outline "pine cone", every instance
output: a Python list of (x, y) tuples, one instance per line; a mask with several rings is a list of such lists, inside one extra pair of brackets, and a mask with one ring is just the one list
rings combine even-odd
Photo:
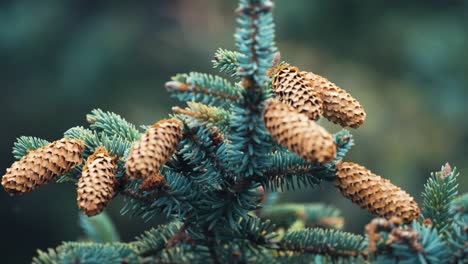
[(297, 67), (287, 65), (276, 68), (273, 78), (272, 88), (280, 102), (290, 105), (296, 109), (300, 113), (304, 113), (310, 120), (317, 120), (323, 115), (322, 100), (319, 93), (315, 91), (308, 81), (303, 76)]
[(337, 167), (335, 184), (344, 196), (350, 199), (364, 209), (375, 215), (387, 218), (398, 217), (407, 223), (419, 217), (420, 210), (417, 204), (410, 195), (393, 184), (388, 180), (374, 174), (364, 167), (353, 163), (344, 162), (337, 163)]
[(87, 160), (82, 172), (82, 175), (78, 182), (77, 197), (78, 208), (87, 216), (93, 216), (98, 214), (103, 211), (111, 200), (114, 194), (115, 182), (116, 184), (115, 172), (117, 165), (113, 157), (111, 157), (107, 150), (103, 147), (96, 149), (96, 150)]
[(318, 125), (313, 121), (309, 120), (306, 115), (296, 112), (293, 107), (275, 100), (267, 100), (263, 116), (266, 129), (278, 143), (284, 146), (309, 161), (314, 162), (324, 163), (332, 161), (336, 155), (336, 147), (332, 136), (322, 127)]
[(141, 184), (139, 185), (139, 189), (147, 191), (158, 189), (160, 190), (165, 188), (166, 186), (166, 182), (164, 176), (158, 173), (151, 176), (145, 178)]
[(174, 119), (165, 119), (158, 122), (152, 126), (147, 130), (146, 134), (141, 137), (139, 141), (134, 144), (128, 157), (126, 164), (126, 170), (128, 175), (134, 179), (145, 179), (158, 174), (160, 169), (170, 158), (175, 151), (182, 137), (183, 131), (183, 125), (178, 119), (172, 118)]
[(323, 105), (323, 115), (330, 121), (341, 126), (346, 127), (358, 128), (365, 122), (366, 114), (360, 103), (347, 92), (325, 78), (310, 72), (304, 72), (303, 74), (304, 78), (308, 80), (315, 91), (320, 94)]
[(71, 171), (75, 167), (82, 163), (82, 154), (84, 150), (84, 146), (83, 141), (65, 138), (60, 140), (56, 141), (36, 150), (32, 150), (25, 156), (18, 161), (14, 162), (11, 167), (7, 169), (5, 174), (2, 179), (2, 184), (5, 190), (12, 195), (26, 193), (32, 191), (41, 186), (56, 180), (60, 176)]

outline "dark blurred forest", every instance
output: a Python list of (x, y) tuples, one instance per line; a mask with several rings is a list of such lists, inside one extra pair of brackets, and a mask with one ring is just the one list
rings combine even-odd
[[(215, 73), (210, 62), (217, 47), (234, 49), (233, 37), (236, 1), (206, 0), (112, 1), (69, 0), (19, 1), (0, 0), (0, 124), (0, 168), (5, 169), (14, 161), (10, 150), (16, 138), (24, 134), (51, 140), (60, 138), (63, 132), (73, 126), (85, 124), (85, 116), (93, 107), (116, 112), (137, 124), (151, 124), (167, 115), (175, 101), (170, 100), (164, 89), (164, 82), (178, 72), (198, 71)], [(352, 93), (364, 106), (368, 114), (367, 122), (361, 129), (352, 131), (357, 141), (348, 158), (393, 181), (421, 201), (419, 194), (429, 173), (448, 161), (461, 171), (461, 192), (467, 192), (468, 185), (468, 1), (408, 0), (379, 1), (347, 0), (277, 0), (276, 4), (277, 44), (285, 61), (327, 77)], [(11, 198), (2, 190), (0, 194), (1, 234), (1, 263), (29, 263), (37, 248), (56, 247), (62, 240), (76, 240), (80, 234), (75, 187), (71, 183), (48, 186), (19, 198)], [(346, 200), (329, 184), (325, 183), (321, 188), (284, 194), (281, 200), (299, 202), (325, 201), (340, 207), (347, 219), (346, 231), (361, 232), (371, 216)], [(119, 196), (107, 211), (115, 222), (123, 240), (128, 241), (161, 220), (145, 223), (140, 219), (120, 216), (121, 200)], [(321, 122), (334, 133), (340, 128)]]

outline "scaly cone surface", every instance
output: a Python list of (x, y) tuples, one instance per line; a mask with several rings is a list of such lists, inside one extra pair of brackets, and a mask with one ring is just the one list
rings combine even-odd
[(159, 173), (160, 168), (168, 161), (178, 146), (183, 134), (183, 126), (182, 122), (175, 118), (170, 119), (165, 119), (158, 122), (149, 128), (146, 133), (133, 146), (126, 162), (126, 169), (127, 173), (131, 178), (144, 180), (144, 184), (139, 187), (146, 189), (157, 187), (165, 182), (160, 180), (161, 177)]
[(93, 216), (102, 212), (111, 200), (114, 194), (116, 182), (115, 172), (117, 165), (114, 159), (103, 146), (96, 150), (88, 159), (83, 169), (82, 174), (78, 182), (77, 195), (77, 201), (79, 209), (87, 216)]
[(381, 177), (373, 173), (364, 167), (350, 162), (339, 162), (336, 167), (336, 177), (335, 184), (344, 196), (350, 199), (362, 208), (367, 210), (372, 214), (390, 219), (392, 217), (400, 217), (404, 222), (408, 223), (418, 218), (420, 210), (417, 204), (410, 195), (393, 184), (388, 180)]
[(304, 77), (298, 68), (290, 65), (285, 65), (277, 68), (273, 75), (272, 89), (276, 95), (277, 99), (281, 102), (292, 106), (300, 113), (304, 114), (312, 120), (317, 120), (323, 115), (322, 100), (319, 93), (313, 89), (309, 82)]
[(366, 114), (361, 104), (346, 91), (327, 79), (311, 72), (303, 72), (304, 78), (309, 81), (315, 92), (319, 93), (323, 102), (323, 115), (330, 121), (345, 127), (358, 128), (365, 122)]
[(74, 168), (82, 163), (82, 154), (84, 150), (84, 145), (82, 141), (73, 139), (64, 138), (49, 144), (39, 149), (30, 151), (29, 153), (18, 161), (14, 162), (11, 167), (7, 169), (6, 173), (2, 179), (2, 184), (5, 190), (11, 195), (27, 193), (32, 191), (41, 186), (49, 183), (55, 180), (62, 175), (69, 172)]
[(266, 102), (264, 114), (263, 116), (266, 129), (278, 143), (286, 147), (300, 156), (311, 162), (315, 162), (324, 163), (332, 161), (336, 155), (336, 147), (332, 135), (328, 133), (325, 129), (309, 119), (306, 115), (299, 113), (291, 106), (280, 102), (276, 100), (270, 100)]

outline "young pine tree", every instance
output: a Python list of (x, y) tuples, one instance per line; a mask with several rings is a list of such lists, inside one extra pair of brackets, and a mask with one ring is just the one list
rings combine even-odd
[[(366, 113), (360, 103), (347, 92), (325, 78), (311, 72), (303, 71), (280, 60), (274, 40), (273, 3), (268, 0), (240, 0), (235, 38), (237, 51), (217, 50), (213, 66), (232, 78), (194, 72), (176, 75), (166, 85), (167, 90), (174, 98), (187, 103), (187, 107), (174, 107), (172, 117), (157, 122), (141, 131), (118, 115), (96, 109), (87, 116), (90, 128), (74, 127), (65, 132), (63, 138), (51, 143), (32, 137), (20, 137), (14, 147), (15, 162), (2, 178), (3, 188), (12, 195), (21, 195), (52, 182), (77, 182), (77, 206), (83, 213), (80, 222), (91, 242), (66, 242), (54, 249), (39, 252), (32, 263), (332, 263), (376, 262), (391, 263), (464, 263), (467, 256), (468, 195), (457, 196), (457, 173), (447, 165), (429, 179), (424, 189), (422, 210), (408, 193), (360, 165), (343, 161), (354, 140), (346, 129), (332, 135), (314, 121), (323, 117), (344, 127), (358, 128), (365, 122)], [(366, 226), (366, 235), (353, 234), (342, 231), (344, 221), (338, 209), (325, 204), (277, 204), (278, 190), (288, 191), (315, 186), (324, 182), (332, 182), (344, 196), (378, 217)], [(103, 212), (112, 199), (119, 195), (125, 197), (126, 204), (121, 213), (138, 215), (148, 219), (156, 215), (163, 215), (172, 220), (167, 224), (153, 228), (129, 243), (119, 242), (113, 226)]]

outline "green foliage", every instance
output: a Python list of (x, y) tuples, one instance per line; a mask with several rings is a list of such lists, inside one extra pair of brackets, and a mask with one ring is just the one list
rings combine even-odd
[(306, 161), (295, 154), (281, 147), (273, 153), (269, 155), (269, 166), (260, 179), (263, 186), (270, 190), (292, 190), (317, 186), (323, 181), (333, 181), (335, 178), (335, 163), (344, 157), (354, 144), (354, 141), (351, 134), (346, 130), (342, 130), (334, 135), (334, 140), (337, 147), (337, 154), (335, 161), (325, 164), (314, 164)]
[(252, 78), (259, 87), (263, 87), (269, 80), (266, 74), (268, 70), (272, 65), (273, 60), (276, 50), (274, 39), (275, 35), (275, 26), (272, 14), (273, 3), (268, 0), (240, 0), (237, 11), (239, 14), (237, 21), (238, 26), (235, 33), (236, 47), (243, 56), (237, 56), (240, 69), (237, 74), (238, 76)]
[(354, 259), (359, 257), (363, 249), (365, 248), (364, 237), (333, 229), (308, 228), (303, 230), (288, 232), (285, 235), (279, 243), (281, 250), (285, 251), (285, 255), (289, 252), (294, 252), (291, 254), (301, 254), (322, 255), (327, 256), (335, 260), (346, 259)]
[(101, 243), (105, 243), (118, 242), (120, 241), (119, 235), (113, 223), (107, 213), (103, 212), (101, 214), (91, 217), (87, 217), (83, 214), (79, 214), (79, 224), (85, 234), (87, 239), (93, 242)]
[(454, 263), (466, 263), (466, 259), (468, 258), (468, 248), (467, 244), (468, 238), (468, 226), (466, 221), (464, 225), (455, 226), (451, 231), (452, 231), (448, 239), (449, 246), (452, 254), (449, 260)]
[(171, 94), (173, 98), (183, 102), (188, 102), (192, 101), (212, 106), (227, 107), (231, 104), (235, 103), (240, 97), (241, 88), (240, 87), (221, 77), (202, 73), (192, 72), (188, 74), (180, 74), (173, 77), (173, 81), (166, 83), (166, 88)]
[(254, 176), (261, 176), (270, 165), (268, 156), (271, 148), (271, 136), (265, 130), (264, 124), (261, 115), (263, 109), (259, 106), (252, 106), (252, 102), (243, 101), (244, 106), (235, 106), (232, 111), (231, 124), (231, 133), (229, 139), (232, 142), (226, 151), (225, 162), (227, 166), (238, 178)]
[(457, 180), (458, 175), (455, 168), (452, 171), (447, 163), (446, 167), (442, 167), (441, 171), (436, 173), (432, 173), (426, 184), (424, 186), (424, 191), (422, 194), (423, 199), (422, 214), (422, 219), (426, 218), (430, 219), (434, 227), (442, 233), (448, 228), (452, 220), (451, 204), (459, 192), (457, 190), (458, 185)]
[(23, 136), (18, 138), (16, 142), (14, 144), (13, 151), (12, 151), (15, 158), (15, 159), (19, 160), (20, 159), (24, 156), (31, 150), (35, 150), (44, 146), (51, 143), (47, 141), (39, 138)]
[(83, 141), (85, 146), (85, 151), (82, 155), (86, 158), (90, 156), (98, 147), (102, 146), (102, 144), (97, 133), (96, 132), (86, 128), (79, 126), (71, 128), (64, 133), (64, 138), (78, 139)]
[(457, 179), (458, 175), (455, 169), (452, 170), (447, 163), (439, 172), (432, 173), (426, 184), (422, 194), (423, 202), (421, 222), (414, 221), (411, 226), (399, 226), (398, 222), (375, 220), (365, 229), (371, 230), (375, 227), (376, 233), (368, 231), (370, 239), (376, 247), (370, 254), (370, 260), (380, 263), (464, 263), (467, 253), (466, 247), (468, 239), (466, 231), (467, 225), (463, 204), (466, 199), (466, 194), (457, 197)]
[(468, 223), (468, 193), (464, 193), (453, 200), (451, 204), (451, 212), (454, 216), (454, 220), (460, 225)]
[(134, 125), (128, 122), (119, 115), (111, 112), (105, 112), (100, 109), (94, 109), (91, 113), (87, 115), (87, 120), (90, 124), (90, 128), (98, 132), (104, 132), (107, 136), (112, 137), (118, 136), (129, 141), (135, 141), (140, 137), (140, 133)]
[(336, 161), (338, 161), (345, 157), (346, 155), (354, 144), (354, 140), (351, 133), (347, 130), (344, 129), (339, 132), (333, 135), (334, 137), (334, 141), (337, 147), (337, 154), (335, 160)]
[(240, 223), (241, 228), (237, 230), (226, 230), (221, 233), (220, 238), (225, 241), (243, 242), (254, 245), (258, 247), (270, 248), (276, 248), (275, 241), (276, 235), (275, 230), (276, 226), (272, 222), (268, 220), (263, 220), (257, 217), (247, 216), (241, 220)]
[(262, 217), (269, 219), (278, 227), (283, 227), (288, 228), (299, 220), (302, 226), (309, 227), (316, 227), (327, 228), (342, 229), (344, 221), (338, 208), (332, 206), (319, 203), (313, 203), (311, 204), (281, 204), (262, 209)]
[(157, 228), (153, 228), (147, 231), (139, 237), (138, 237), (136, 241), (132, 242), (132, 246), (135, 248), (139, 255), (144, 256), (150, 256), (154, 253), (157, 253), (166, 248), (169, 241), (179, 230), (182, 224), (176, 221), (165, 225), (160, 226)]
[[(102, 146), (106, 148), (109, 152), (109, 153), (117, 158), (117, 169), (115, 172), (115, 176), (120, 179), (125, 173), (125, 161), (133, 142), (127, 140), (118, 135), (113, 135), (103, 130), (99, 132), (79, 126), (71, 128), (64, 133), (64, 137), (67, 138), (78, 139), (83, 141), (85, 146), (85, 150), (83, 154), (84, 159), (87, 159), (98, 148)], [(58, 180), (59, 183), (71, 181), (76, 181), (76, 179), (80, 177), (83, 165), (77, 167), (70, 172), (61, 176)], [(100, 126), (109, 128), (115, 121), (115, 119), (111, 118), (108, 123), (104, 120), (99, 121)], [(105, 114), (109, 116), (115, 117), (118, 115), (112, 114)], [(135, 126), (128, 124), (129, 129), (130, 128)], [(95, 110), (94, 113), (98, 113)]]
[[(400, 232), (390, 232), (390, 238), (378, 251), (376, 261), (378, 263), (446, 263), (450, 255), (450, 253), (446, 245), (435, 228), (430, 227), (414, 221), (411, 227), (402, 227)], [(382, 235), (382, 237), (387, 237), (386, 235)]]
[(132, 247), (127, 244), (120, 243), (108, 244), (89, 243), (67, 242), (53, 250), (54, 249), (50, 249), (46, 252), (38, 251), (38, 256), (33, 259), (33, 264), (46, 264), (69, 263), (91, 264), (106, 263), (111, 264), (134, 263), (141, 263), (141, 258), (136, 253)]
[(270, 161), (270, 165), (260, 179), (263, 186), (270, 190), (292, 190), (317, 186), (324, 180), (334, 179), (334, 168), (328, 164), (312, 164), (299, 157), (295, 154), (288, 151), (279, 150), (269, 156)]
[(83, 127), (74, 127), (64, 132), (64, 137), (69, 138), (82, 140), (85, 145), (85, 151), (83, 156), (86, 158), (90, 156), (98, 147), (104, 146), (108, 150), (111, 155), (115, 155), (119, 157), (124, 158), (126, 152), (130, 149), (133, 142), (125, 139), (118, 135), (108, 135), (105, 131), (98, 132), (94, 130), (87, 129)]
[(258, 192), (259, 185), (256, 183), (251, 183), (244, 186), (240, 189), (233, 185), (224, 186), (222, 190), (216, 191), (209, 195), (205, 196), (203, 201), (200, 202), (199, 221), (203, 224), (207, 224), (209, 229), (223, 228), (227, 226), (231, 229), (238, 230), (241, 228), (239, 220), (247, 218), (249, 212), (258, 208), (260, 194)]
[(452, 201), (451, 208), (453, 223), (449, 233), (448, 242), (453, 255), (453, 263), (465, 263), (468, 256), (468, 216), (468, 193), (459, 196)]
[(238, 52), (234, 51), (231, 51), (223, 49), (218, 49), (216, 53), (215, 54), (213, 62), (213, 67), (219, 70), (220, 72), (228, 74), (228, 75), (235, 76), (237, 71), (239, 67), (238, 60), (239, 57), (244, 56)]
[(222, 176), (221, 174), (225, 169), (217, 154), (218, 150), (223, 148), (223, 147), (213, 143), (214, 132), (206, 127), (196, 127), (187, 132), (189, 135), (182, 142), (183, 147), (180, 150), (178, 155), (182, 162), (174, 166), (174, 168), (182, 166), (187, 167), (186, 171), (186, 175), (190, 177), (191, 180), (201, 188), (205, 189), (209, 186), (214, 189), (218, 189), (222, 183)]
[[(187, 102), (188, 108), (184, 110), (178, 110), (178, 108), (172, 109), (177, 113), (187, 114), (185, 120), (190, 127), (204, 126), (205, 125), (210, 126), (215, 125), (220, 129), (225, 132), (227, 131), (229, 126), (231, 113), (224, 109), (218, 107), (208, 106), (200, 103), (192, 102)], [(185, 117), (181, 117), (182, 120)]]
[(185, 216), (194, 209), (194, 203), (199, 202), (201, 194), (191, 189), (192, 186), (189, 179), (182, 175), (167, 168), (163, 168), (162, 173), (165, 177), (167, 185), (171, 186), (170, 190), (162, 194), (157, 191), (143, 192), (138, 188), (139, 181), (132, 182), (126, 186), (122, 193), (125, 197), (126, 202), (121, 211), (122, 214), (130, 214), (134, 216), (140, 216), (147, 221), (156, 215), (163, 214), (168, 217), (174, 217), (181, 218)]

